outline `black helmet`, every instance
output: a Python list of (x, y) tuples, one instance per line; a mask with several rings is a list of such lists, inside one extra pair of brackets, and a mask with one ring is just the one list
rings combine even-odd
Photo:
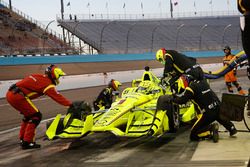
[(150, 67), (148, 66), (146, 66), (144, 67), (145, 71), (149, 71), (150, 69)]
[(232, 51), (231, 50), (230, 45), (229, 47), (228, 45), (224, 47), (223, 51), (226, 50)]

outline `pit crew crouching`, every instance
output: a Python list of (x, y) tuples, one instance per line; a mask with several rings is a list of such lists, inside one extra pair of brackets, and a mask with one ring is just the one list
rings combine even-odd
[(104, 88), (99, 94), (95, 101), (93, 102), (94, 110), (96, 111), (104, 107), (106, 109), (110, 108), (112, 103), (113, 102), (115, 97), (119, 92), (118, 92), (121, 85), (122, 85), (119, 81), (112, 79), (111, 79), (108, 85), (108, 87)]
[(182, 87), (185, 91), (183, 93), (178, 95), (174, 95), (170, 98), (166, 95), (159, 97), (157, 104), (164, 103), (169, 103), (184, 104), (190, 100), (195, 104), (197, 112), (201, 113), (200, 114), (198, 119), (192, 127), (190, 136), (190, 140), (194, 141), (198, 141), (201, 139), (210, 139), (212, 138), (214, 142), (218, 142), (219, 137), (218, 130), (219, 126), (218, 123), (212, 123), (217, 120), (221, 124), (230, 132), (230, 136), (235, 135), (237, 131), (233, 123), (226, 120), (222, 120), (219, 116), (220, 104), (220, 100), (212, 90), (209, 85), (205, 79), (201, 80), (195, 80), (192, 76), (188, 75), (182, 75), (180, 78), (182, 83)]
[(19, 134), (21, 149), (27, 149), (40, 148), (41, 146), (35, 142), (35, 132), (36, 128), (39, 124), (42, 118), (42, 114), (32, 101), (32, 100), (41, 96), (46, 95), (50, 97), (58, 103), (65, 106), (71, 106), (72, 102), (67, 99), (63, 96), (56, 90), (55, 86), (59, 84), (59, 77), (66, 75), (61, 69), (54, 65), (51, 65), (45, 69), (45, 74), (33, 74), (12, 85), (7, 92), (6, 98), (10, 105), (20, 112), (24, 117), (22, 121), (20, 130)]

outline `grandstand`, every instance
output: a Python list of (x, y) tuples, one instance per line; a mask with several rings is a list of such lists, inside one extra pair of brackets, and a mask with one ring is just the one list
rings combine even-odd
[(241, 50), (242, 46), (241, 41), (241, 36), (239, 24), (239, 15), (236, 13), (226, 15), (210, 16), (206, 15), (202, 16), (195, 16), (172, 18), (166, 16), (159, 18), (146, 18), (146, 15), (142, 17), (128, 17), (110, 18), (103, 15), (99, 18), (94, 14), (82, 17), (69, 15), (69, 18), (56, 18), (63, 31), (63, 36), (59, 35), (46, 27), (41, 25), (36, 21), (14, 8), (9, 9), (7, 4), (1, 1), (0, 6), (0, 55), (33, 55), (38, 54), (42, 55), (69, 54), (93, 54), (97, 53), (106, 54), (152, 53), (158, 49), (164, 47), (168, 49), (173, 49), (181, 51), (188, 51), (219, 50), (226, 45), (230, 45), (232, 49)]
[(241, 36), (239, 24), (239, 15), (232, 15), (230, 16), (217, 16), (195, 17), (160, 19), (103, 19), (83, 19), (79, 20), (65, 19), (58, 19), (59, 25), (68, 31), (71, 35), (77, 37), (95, 49), (99, 53), (106, 53), (104, 54), (113, 53), (144, 53), (153, 52), (162, 47), (183, 51), (212, 50), (220, 50), (225, 45), (229, 45), (234, 49), (241, 49)]
[(44, 28), (45, 26), (40, 25), (39, 23), (26, 15), (20, 11), (12, 7), (11, 10), (5, 2), (0, 2), (0, 55), (8, 56), (10, 55), (14, 56), (23, 55), (33, 55), (40, 54), (38, 55), (70, 54), (74, 53), (74, 48), (65, 43), (56, 33), (52, 31), (48, 31), (48, 27)]

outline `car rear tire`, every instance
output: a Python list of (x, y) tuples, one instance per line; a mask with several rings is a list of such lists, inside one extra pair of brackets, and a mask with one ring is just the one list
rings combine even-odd
[(178, 130), (180, 125), (180, 121), (179, 110), (178, 105), (174, 105), (172, 104), (171, 110), (167, 111), (167, 115), (169, 120), (169, 131), (170, 133), (174, 133), (178, 131), (176, 130)]

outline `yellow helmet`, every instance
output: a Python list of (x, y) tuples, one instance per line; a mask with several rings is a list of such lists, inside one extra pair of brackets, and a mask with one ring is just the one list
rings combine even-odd
[(109, 86), (113, 88), (115, 91), (119, 90), (119, 87), (122, 85), (121, 82), (117, 81), (118, 80), (111, 79), (110, 83), (109, 81)]
[(159, 49), (156, 53), (156, 60), (163, 64), (165, 64), (165, 61), (164, 56), (166, 52), (166, 49), (164, 48)]
[(51, 80), (52, 79), (55, 83), (56, 85), (59, 84), (59, 79), (61, 76), (65, 76), (66, 74), (61, 70), (63, 69), (56, 67), (58, 66), (52, 65), (50, 65), (50, 66), (46, 68), (45, 74), (47, 74)]

